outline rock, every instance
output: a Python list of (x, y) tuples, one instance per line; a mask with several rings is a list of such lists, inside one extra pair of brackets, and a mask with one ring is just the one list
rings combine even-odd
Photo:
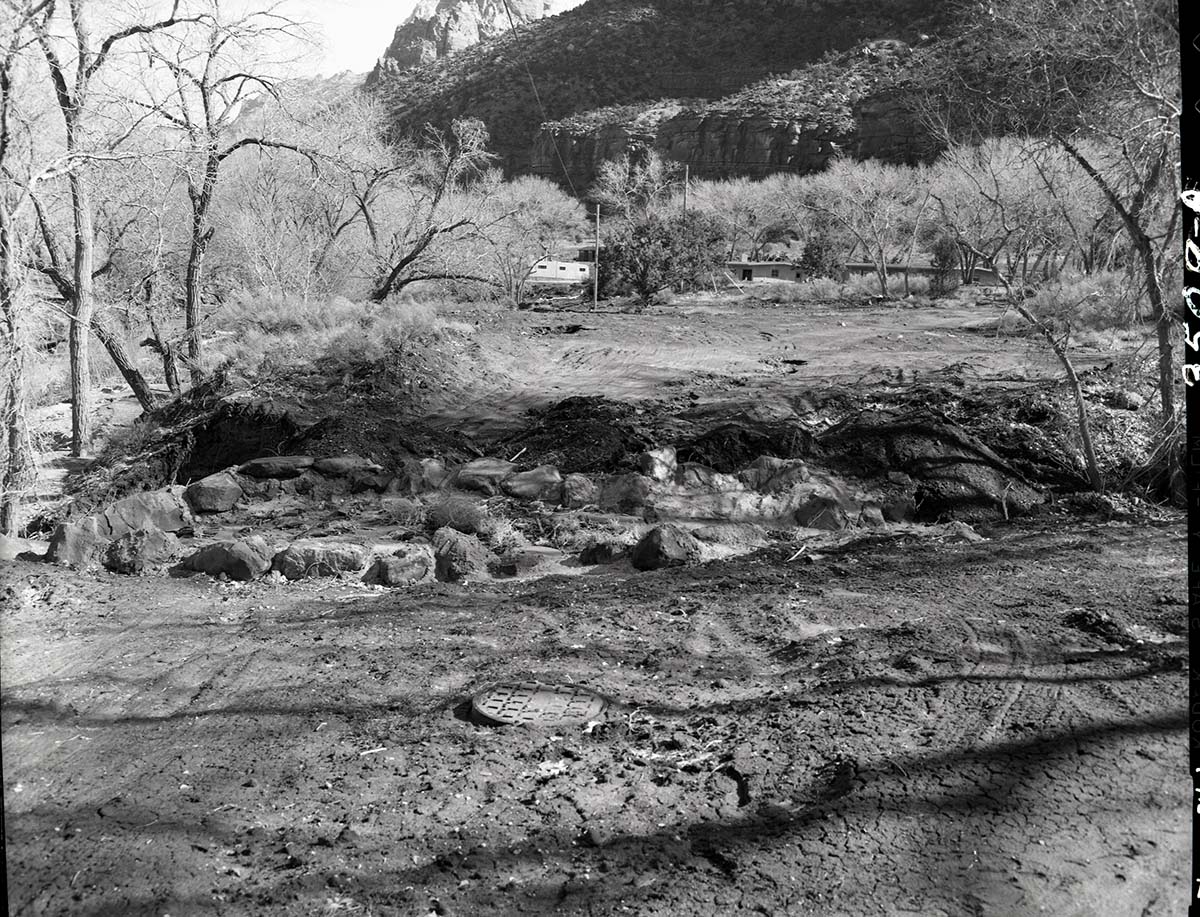
[(1104, 404), (1109, 407), (1122, 410), (1137, 411), (1145, 404), (1145, 399), (1136, 392), (1115, 389), (1104, 393), (1101, 397)]
[(598, 502), (601, 508), (609, 511), (628, 514), (640, 514), (643, 509), (652, 490), (652, 480), (639, 474), (624, 474), (611, 479), (602, 486)]
[(508, 0), (502, 5), (489, 0), (428, 0), (418, 4), (394, 33), (391, 43), (368, 78), (368, 85), (398, 72), (423, 65), (476, 44), (509, 33), (514, 22), (519, 25), (557, 14), (579, 4), (580, 0)]
[(874, 505), (867, 505), (862, 508), (859, 515), (858, 522), (863, 525), (874, 528), (885, 526), (887, 521), (881, 507)]
[(52, 534), (46, 556), (48, 562), (84, 567), (96, 561), (100, 552), (107, 546), (108, 540), (98, 534), (96, 519), (89, 517), (85, 517), (75, 522), (59, 524)]
[(193, 525), (193, 520), (189, 509), (183, 498), (185, 488), (178, 487), (165, 490), (135, 494), (117, 501), (97, 516), (97, 529), (100, 535), (109, 539), (115, 538), (127, 532), (142, 528), (156, 528), (164, 532), (176, 532)]
[(687, 462), (679, 465), (676, 471), (674, 481), (679, 486), (699, 490), (728, 492), (745, 490), (745, 485), (738, 477), (718, 472), (713, 469), (698, 463)]
[(432, 537), (436, 560), (435, 571), (437, 579), (444, 582), (456, 582), (466, 579), (486, 579), (494, 556), (475, 536), (460, 532), (452, 528), (446, 527), (437, 530)]
[(163, 532), (176, 532), (191, 526), (193, 522), (191, 514), (183, 498), (184, 487), (175, 487), (165, 490), (135, 494), (116, 501), (100, 513), (59, 525), (52, 535), (46, 557), (49, 562), (86, 566), (96, 561), (109, 542), (129, 532), (141, 529), (157, 529)]
[(955, 520), (938, 527), (945, 540), (950, 543), (977, 543), (985, 541), (985, 537), (977, 533), (972, 526), (959, 520)]
[(539, 568), (554, 564), (561, 561), (565, 556), (564, 552), (551, 547), (543, 546), (525, 546), (506, 553), (500, 560), (499, 568), (507, 575), (520, 575), (532, 572)]
[(348, 473), (350, 493), (355, 494), (370, 492), (381, 493), (387, 490), (393, 479), (393, 476), (381, 470), (377, 471), (358, 469)]
[(633, 565), (637, 570), (648, 571), (668, 567), (681, 566), (696, 562), (701, 558), (701, 545), (687, 530), (675, 525), (667, 524), (656, 527), (646, 534), (633, 549), (630, 556)]
[(275, 555), (271, 567), (289, 580), (318, 576), (336, 576), (341, 574), (358, 572), (365, 566), (369, 557), (368, 549), (360, 545), (348, 542), (306, 540), (295, 542)]
[(850, 522), (840, 500), (832, 493), (814, 492), (795, 510), (795, 522), (802, 527), (834, 531), (846, 528)]
[(403, 546), (387, 556), (377, 558), (364, 576), (364, 583), (388, 586), (405, 586), (425, 581), (434, 577), (435, 561), (433, 548), (428, 544), (415, 543)]
[(240, 474), (256, 478), (286, 479), (296, 477), (315, 463), (311, 456), (268, 456), (254, 459), (244, 464), (238, 469)]
[(753, 489), (765, 493), (777, 493), (790, 490), (796, 483), (808, 483), (811, 478), (807, 464), (801, 459), (783, 459), (771, 456), (761, 456), (739, 473), (737, 478)]
[(510, 462), (493, 458), (483, 458), (472, 461), (458, 470), (454, 483), (460, 489), (480, 491), (490, 496), (499, 493), (502, 480), (513, 474), (517, 466)]
[(242, 488), (234, 477), (226, 472), (218, 472), (191, 484), (185, 489), (185, 498), (194, 512), (201, 513), (222, 513), (233, 509), (244, 494)]
[(579, 555), (580, 563), (586, 565), (604, 565), (617, 563), (629, 556), (630, 546), (621, 542), (613, 541), (601, 541), (584, 548)]
[(166, 563), (179, 553), (180, 543), (175, 536), (154, 528), (147, 528), (128, 531), (107, 545), (103, 557), (103, 566), (113, 572), (124, 574), (140, 574), (148, 567)]
[(185, 569), (201, 572), (217, 577), (223, 574), (233, 580), (248, 581), (264, 574), (271, 568), (273, 551), (263, 538), (255, 536), (241, 541), (222, 541), (205, 547), (184, 559), (182, 564)]
[(594, 504), (598, 501), (600, 491), (596, 484), (584, 474), (574, 473), (568, 475), (563, 479), (562, 488), (562, 504), (569, 508), (578, 508)]
[(649, 521), (663, 522), (673, 520), (738, 521), (763, 522), (782, 521), (789, 518), (792, 512), (792, 505), (786, 500), (746, 491), (721, 492), (717, 491), (698, 491), (689, 487), (674, 486), (669, 489), (662, 489), (648, 496), (643, 516)]
[(543, 465), (529, 471), (513, 474), (502, 481), (501, 488), (506, 494), (524, 500), (546, 502), (556, 504), (561, 501), (563, 489), (563, 479), (557, 468), (552, 465)]
[(449, 494), (429, 507), (427, 513), (427, 523), (433, 530), (449, 527), (466, 534), (476, 534), (483, 528), (488, 517), (484, 507), (478, 501), (459, 495)]
[(434, 458), (427, 458), (419, 462), (419, 474), (417, 482), (419, 488), (416, 492), (440, 489), (450, 475), (442, 461)]
[(356, 472), (378, 473), (383, 471), (383, 467), (366, 458), (356, 455), (344, 455), (346, 456), (326, 457), (317, 459), (312, 466), (316, 472), (329, 477), (347, 477)]
[(708, 525), (692, 530), (690, 534), (697, 540), (701, 542), (732, 547), (758, 546), (767, 543), (767, 533), (763, 527), (750, 523), (727, 522)]
[(637, 465), (640, 473), (654, 481), (664, 482), (674, 479), (677, 467), (677, 459), (676, 450), (672, 445), (642, 452), (637, 459)]

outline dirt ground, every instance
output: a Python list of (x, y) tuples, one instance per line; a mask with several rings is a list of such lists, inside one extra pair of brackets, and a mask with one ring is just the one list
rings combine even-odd
[[(1103, 915), (1143, 917), (1181, 913), (1187, 896), (1185, 520), (1167, 513), (1120, 521), (1052, 513), (978, 528), (976, 543), (896, 529), (827, 537), (799, 556), (792, 542), (701, 565), (638, 574), (625, 564), (548, 577), (382, 590), (334, 579), (281, 583), (83, 573), (18, 559), (2, 564), (3, 765), (9, 908), (12, 915), (535, 915)], [(949, 371), (982, 384), (1010, 384), (1056, 372), (1039, 348), (981, 332), (997, 313), (988, 307), (859, 311), (698, 304), (650, 315), (462, 315), (462, 360), (493, 367), (472, 398), (444, 396), (439, 422), (492, 434), (513, 426), (526, 410), (577, 393), (723, 413), (795, 414), (799, 399), (826, 385), (882, 386)], [(600, 721), (558, 730), (476, 725), (464, 712), (472, 693), (499, 682), (530, 680), (586, 686), (611, 701)], [(1113, 358), (1100, 349), (1081, 355), (1081, 369)]]

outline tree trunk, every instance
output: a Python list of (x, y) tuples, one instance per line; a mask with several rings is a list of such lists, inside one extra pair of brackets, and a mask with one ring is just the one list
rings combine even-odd
[(144, 377), (131, 360), (123, 341), (99, 320), (94, 320), (92, 324), (93, 330), (133, 392), (143, 410), (149, 413), (156, 405), (156, 399)]
[(193, 209), (193, 221), (185, 280), (185, 323), (189, 369), (193, 386), (199, 383), (203, 377), (202, 344), (200, 336), (202, 275), (205, 252), (213, 234), (213, 229), (207, 226), (207, 216), (218, 179), (220, 160), (216, 149), (208, 149), (204, 174), (200, 189), (189, 188)]
[(82, 456), (89, 446), (91, 437), (89, 334), (94, 306), (93, 285), (94, 259), (94, 237), (89, 188), (79, 169), (71, 173), (70, 182), (74, 228), (74, 261), (73, 294), (70, 304), (71, 321), (68, 332), (72, 419), (72, 435), (71, 452), (74, 457)]
[(1055, 337), (1051, 329), (1039, 320), (1022, 305), (1018, 302), (1014, 302), (1016, 310), (1039, 331), (1049, 344), (1065, 370), (1076, 403), (1079, 427), (1089, 485), (1097, 493), (1104, 493), (1104, 483), (1099, 468), (1090, 431), (1090, 426), (1080, 380), (1066, 350)]
[(18, 533), (18, 513), (21, 495), (31, 478), (32, 464), (24, 398), (24, 353), (21, 327), (19, 323), (17, 297), (19, 284), (17, 242), (10, 212), (4, 202), (0, 201), (0, 366), (4, 367), (3, 378), (0, 382), (0, 412), (5, 428), (0, 471), (0, 534), (15, 538)]
[[(1167, 437), (1176, 419), (1174, 358), (1171, 328), (1171, 316), (1163, 303), (1162, 292), (1158, 281), (1157, 268), (1150, 240), (1143, 233), (1137, 244), (1145, 275), (1147, 291), (1151, 304), (1151, 314), (1156, 326), (1160, 399), (1163, 435)], [(1168, 486), (1172, 499), (1182, 505), (1187, 502), (1187, 483), (1180, 460), (1179, 450), (1174, 449), (1168, 444), (1166, 451)]]
[(205, 244), (201, 236), (197, 237), (198, 227), (194, 227), (193, 239), (188, 258), (185, 282), (185, 326), (188, 363), (192, 385), (198, 384), (202, 378), (202, 349), (199, 332), (201, 303), (200, 290)]

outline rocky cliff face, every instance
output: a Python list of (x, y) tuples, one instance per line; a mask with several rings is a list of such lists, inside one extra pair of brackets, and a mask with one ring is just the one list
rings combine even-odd
[(804, 69), (784, 78), (771, 78), (713, 102), (659, 102), (644, 106), (607, 109), (543, 125), (532, 146), (527, 170), (582, 190), (588, 188), (604, 160), (651, 149), (665, 158), (689, 166), (695, 178), (758, 177), (780, 172), (804, 174), (822, 170), (832, 157), (839, 154), (897, 162), (912, 162), (929, 158), (936, 149), (913, 108), (914, 88), (908, 78), (915, 61), (912, 49), (900, 41), (872, 41), (840, 57)]
[(423, 65), (502, 34), (510, 29), (509, 10), (518, 25), (558, 14), (579, 5), (583, 0), (508, 0), (507, 9), (504, 0), (421, 0), (406, 21), (397, 28), (392, 42), (366, 81), (368, 86), (377, 82), (383, 74), (398, 72)]

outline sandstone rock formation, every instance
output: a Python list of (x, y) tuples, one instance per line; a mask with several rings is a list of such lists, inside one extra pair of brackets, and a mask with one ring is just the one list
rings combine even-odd
[(373, 86), (382, 76), (426, 64), (510, 31), (514, 22), (517, 26), (560, 13), (579, 5), (583, 0), (444, 0), (420, 0), (411, 15), (397, 28), (391, 43), (368, 78), (366, 83)]

